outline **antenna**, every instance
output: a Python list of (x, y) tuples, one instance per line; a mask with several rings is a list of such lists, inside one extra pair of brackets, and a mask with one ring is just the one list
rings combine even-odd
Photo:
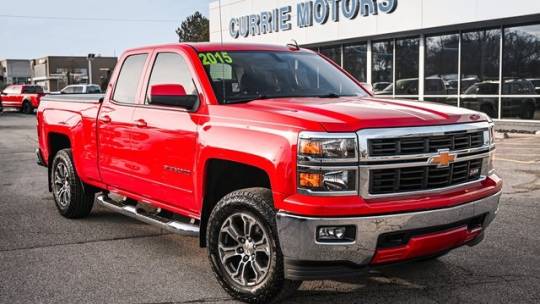
[(296, 40), (295, 39), (291, 39), (291, 43), (290, 41), (286, 46), (290, 49), (293, 50), (297, 50), (296, 51), (300, 49), (300, 48)]

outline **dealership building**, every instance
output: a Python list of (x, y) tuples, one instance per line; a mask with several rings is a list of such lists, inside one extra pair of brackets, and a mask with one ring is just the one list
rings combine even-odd
[(486, 112), (494, 119), (507, 121), (540, 123), (540, 0), (314, 0), (310, 1), (300, 0), (222, 0), (210, 3), (210, 40), (214, 42), (244, 42), (285, 44), (295, 40), (301, 46), (320, 52), (340, 65), (359, 81), (369, 84), (375, 93), (385, 98), (400, 98), (439, 102)]

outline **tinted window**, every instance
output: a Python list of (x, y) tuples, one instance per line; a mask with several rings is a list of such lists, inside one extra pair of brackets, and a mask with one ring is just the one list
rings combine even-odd
[(344, 58), (343, 67), (350, 73), (358, 80), (362, 82), (366, 81), (367, 54), (367, 43), (359, 43), (361, 44), (348, 45), (344, 46), (344, 52), (343, 56)]
[(149, 103), (150, 98), (149, 94), (151, 85), (162, 84), (178, 84), (183, 86), (187, 95), (197, 95), (197, 91), (193, 81), (191, 73), (187, 64), (181, 55), (174, 53), (159, 53), (154, 64), (149, 82), (145, 103)]
[(97, 94), (101, 93), (101, 91), (100, 87), (96, 86), (88, 86), (87, 88), (87, 92), (85, 93), (90, 94)]
[(138, 85), (140, 79), (143, 71), (144, 65), (148, 54), (140, 54), (138, 55), (134, 55), (127, 57), (123, 64), (117, 81), (116, 88), (114, 93), (113, 100), (124, 103), (136, 103), (136, 97)]
[(22, 93), (33, 94), (39, 93), (43, 93), (43, 89), (41, 87), (37, 86), (24, 86), (22, 90)]
[[(503, 68), (503, 75), (505, 79), (527, 79), (533, 86), (537, 87), (540, 79), (540, 25), (530, 25), (526, 26), (507, 28), (504, 31)], [(520, 90), (522, 94), (536, 94), (525, 88)], [(530, 85), (524, 84), (525, 87)]]

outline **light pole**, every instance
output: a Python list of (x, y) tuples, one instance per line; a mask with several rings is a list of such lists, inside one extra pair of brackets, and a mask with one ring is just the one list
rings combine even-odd
[(91, 53), (89, 53), (87, 57), (88, 63), (88, 84), (92, 84), (93, 82), (92, 75), (93, 77), (92, 68), (92, 61), (94, 60), (95, 56), (95, 54)]

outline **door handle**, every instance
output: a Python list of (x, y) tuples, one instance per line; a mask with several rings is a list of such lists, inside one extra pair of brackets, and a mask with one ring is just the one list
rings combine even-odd
[(137, 127), (139, 128), (143, 128), (147, 127), (147, 122), (143, 119), (139, 119), (135, 121), (136, 128)]
[(100, 120), (101, 122), (106, 123), (110, 123), (112, 120), (110, 116), (109, 115), (105, 115), (101, 117)]

